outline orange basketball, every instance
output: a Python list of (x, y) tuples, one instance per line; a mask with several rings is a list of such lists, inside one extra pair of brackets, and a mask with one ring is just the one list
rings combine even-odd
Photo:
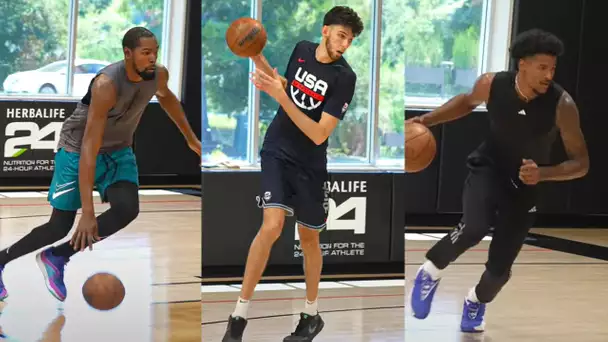
[(265, 46), (267, 41), (267, 33), (263, 25), (257, 20), (248, 17), (244, 17), (233, 21), (227, 30), (225, 36), (226, 43), (232, 52), (236, 55), (242, 57), (252, 57), (260, 54)]
[(83, 286), (82, 291), (85, 301), (93, 308), (104, 311), (113, 309), (122, 303), (125, 295), (125, 287), (119, 278), (111, 274), (101, 272), (93, 275), (87, 279)]
[(436, 153), (436, 141), (431, 131), (425, 126), (419, 123), (407, 123), (405, 127), (405, 171), (408, 172), (413, 173), (421, 171), (427, 168), (431, 163), (435, 157)]

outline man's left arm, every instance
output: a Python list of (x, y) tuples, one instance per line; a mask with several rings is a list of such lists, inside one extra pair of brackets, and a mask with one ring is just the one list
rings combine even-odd
[(342, 120), (353, 97), (356, 81), (356, 77), (350, 76), (355, 74), (340, 75), (334, 92), (324, 106), (320, 121), (316, 122), (310, 118), (299, 109), (289, 97), (286, 92), (281, 92), (277, 99), (279, 103), (296, 126), (305, 134), (317, 145), (323, 144), (330, 136), (340, 120)]
[(569, 159), (555, 166), (540, 167), (540, 181), (565, 181), (583, 177), (587, 174), (589, 167), (589, 158), (587, 146), (580, 125), (579, 111), (576, 104), (570, 95), (565, 91), (557, 108), (556, 120), (567, 155)]
[(196, 136), (187, 120), (184, 110), (180, 102), (172, 91), (168, 87), (169, 72), (164, 66), (159, 65), (157, 68), (158, 72), (158, 88), (156, 94), (155, 94), (161, 106), (179, 129), (186, 140), (190, 148), (200, 156), (202, 147), (200, 141)]

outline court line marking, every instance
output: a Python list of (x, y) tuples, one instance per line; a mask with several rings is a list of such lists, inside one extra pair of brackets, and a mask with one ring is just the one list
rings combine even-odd
[[(200, 203), (200, 201), (186, 200), (139, 200), (140, 204), (145, 203), (150, 203), (148, 204), (157, 203), (161, 204), (170, 203)], [(0, 204), (0, 207), (50, 207), (49, 203), (45, 201), (44, 203), (32, 203), (10, 204)], [(108, 205), (109, 203), (94, 202), (95, 205)]]
[[(344, 299), (351, 299), (374, 298), (380, 298), (403, 297), (406, 293), (397, 293), (395, 294), (373, 294), (361, 295), (339, 296), (319, 296), (318, 299), (321, 300)], [(281, 298), (269, 298), (251, 299), (250, 302), (265, 302), (288, 301), (302, 301), (305, 297), (285, 297)], [(201, 300), (202, 304), (214, 304), (235, 303), (235, 299), (228, 300)], [(404, 280), (404, 288), (405, 286), (405, 278)]]
[[(4, 191), (0, 193), (0, 198), (39, 198), (48, 196), (48, 191)], [(143, 196), (152, 196), (175, 195), (187, 196), (185, 195), (195, 196), (190, 194), (186, 194), (174, 190), (156, 189), (141, 189), (137, 192)], [(98, 193), (94, 191), (94, 197), (99, 197)]]
[(156, 305), (161, 305), (180, 304), (186, 304), (191, 303), (200, 302), (200, 299), (194, 299), (192, 300), (187, 300), (169, 301), (160, 301), (152, 302), (149, 304)]
[[(139, 214), (146, 213), (161, 213), (182, 212), (198, 212), (202, 210), (200, 209), (194, 209), (178, 210), (174, 210), (168, 209), (166, 210), (141, 210), (140, 209)], [(52, 215), (48, 214), (37, 214), (35, 215), (11, 216), (5, 217), (0, 217), (0, 219), (16, 219), (29, 218), (44, 217), (48, 217)], [(99, 211), (94, 214), (100, 214), (104, 212), (105, 211)]]
[(201, 282), (199, 281), (185, 281), (181, 282), (172, 282), (156, 283), (152, 283), (151, 286), (167, 286), (184, 285), (188, 285), (199, 284), (200, 286)]
[[(524, 248), (519, 252), (555, 252), (554, 250), (541, 248)], [(406, 247), (405, 252), (426, 252), (430, 249), (419, 249), (421, 248), (415, 249), (407, 249)], [(475, 252), (488, 252), (488, 249), (469, 249), (466, 251)]]
[[(402, 287), (405, 285), (402, 279), (396, 280), (393, 279), (389, 280), (379, 280), (357, 281), (322, 281), (319, 286), (324, 289), (331, 288), (359, 289), (372, 287), (378, 288)], [(300, 291), (304, 290), (297, 283), (289, 282), (276, 282), (272, 283), (261, 283), (256, 287), (256, 291), (291, 291), (296, 290)], [(224, 293), (237, 292), (241, 290), (241, 284), (213, 284), (211, 285), (201, 285), (201, 293)]]
[[(517, 262), (513, 265), (533, 266), (554, 265), (600, 265), (604, 266), (608, 265), (608, 262), (550, 262)], [(453, 265), (458, 266), (481, 265), (485, 265), (485, 262), (471, 263), (462, 262), (458, 263), (453, 263), (449, 265), (451, 266)], [(418, 263), (405, 263), (406, 266), (419, 266), (423, 264), (423, 262)]]
[[(447, 235), (449, 234), (445, 233), (411, 233), (408, 232), (404, 233), (405, 240), (410, 241), (436, 241), (441, 239)], [(482, 238), (482, 241), (489, 241), (493, 240), (491, 235), (487, 235)]]
[[(356, 311), (379, 310), (384, 310), (401, 309), (405, 308), (405, 305), (398, 305), (396, 306), (372, 307), (359, 308), (343, 309), (337, 309), (331, 310), (319, 311), (318, 310), (319, 314), (324, 313), (330, 313), (343, 312)], [(288, 317), (293, 316), (297, 316), (301, 313), (297, 313), (287, 314), (273, 315), (263, 316), (250, 317), (246, 320), (248, 321), (275, 318)], [(202, 322), (201, 325), (225, 324), (228, 320), (224, 320), (220, 321), (216, 321)]]

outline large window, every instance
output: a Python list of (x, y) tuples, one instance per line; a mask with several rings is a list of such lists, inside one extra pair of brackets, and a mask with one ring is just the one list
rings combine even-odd
[[(163, 0), (80, 0), (79, 4), (76, 49), (76, 55), (72, 95), (79, 96), (86, 94), (89, 83), (98, 70), (109, 64), (123, 59), (122, 38), (125, 32), (130, 28), (136, 26), (144, 26), (155, 34), (161, 47), (163, 46), (162, 38), (163, 28)], [(161, 53), (157, 62), (163, 63)]]
[(455, 95), (470, 90), (476, 78), (480, 74), (483, 60), (483, 31), (487, 0), (405, 0), (400, 2), (402, 5), (401, 12), (405, 36), (405, 81), (406, 107), (426, 107), (438, 105)]
[(250, 122), (249, 68), (250, 60), (234, 56), (225, 44), (225, 33), (231, 22), (241, 17), (250, 16), (251, 8), (250, 2), (241, 0), (228, 0), (224, 1), (203, 1), (202, 6), (202, 127), (203, 162), (228, 160), (246, 162), (251, 151), (249, 142)]
[(0, 26), (2, 30), (0, 42), (0, 92), (5, 94), (40, 93), (52, 92), (66, 94), (66, 78), (64, 73), (68, 48), (69, 15), (69, 2), (64, 0), (12, 0), (0, 2)]
[[(85, 94), (90, 81), (101, 68), (123, 58), (121, 43), (122, 37), (127, 30), (134, 26), (143, 26), (155, 33), (162, 48), (164, 8), (164, 0), (81, 0), (74, 6), (76, 1), (60, 0), (39, 1), (35, 0), (15, 0), (4, 2), (0, 7), (2, 14), (0, 21), (3, 27), (2, 42), (0, 46), (0, 94), (7, 96), (67, 96), (80, 97)], [(75, 48), (71, 74), (68, 70), (71, 48)], [(75, 41), (70, 40), (70, 32), (73, 27), (77, 28)], [(69, 79), (72, 79), (72, 89), (68, 89)], [(74, 22), (70, 22), (69, 18), (73, 18)]]
[(378, 124), (376, 131), (376, 152), (378, 166), (386, 165), (391, 166), (404, 159), (404, 104), (405, 84), (403, 75), (405, 64), (405, 32), (404, 28), (407, 24), (403, 14), (407, 7), (406, 0), (384, 0), (382, 4), (381, 39), (381, 57), (379, 65)]
[(332, 0), (299, 1), (293, 0), (228, 0), (207, 2), (203, 0), (202, 9), (203, 85), (202, 89), (203, 161), (211, 163), (224, 161), (253, 166), (259, 165), (258, 154), (268, 126), (275, 114), (278, 106), (274, 100), (264, 93), (257, 92), (248, 79), (248, 73), (254, 69), (248, 59), (235, 57), (227, 47), (224, 38), (225, 31), (232, 21), (240, 17), (260, 18), (268, 33), (268, 43), (263, 52), (271, 64), (283, 73), (295, 43), (301, 40), (320, 41), (323, 15), (335, 5), (345, 4), (355, 9), (363, 19), (365, 27), (363, 34), (355, 40), (345, 57), (357, 73), (358, 79), (354, 100), (346, 116), (329, 139), (328, 156), (330, 168), (341, 166), (347, 167), (370, 166), (378, 168), (399, 168), (403, 166), (404, 147), (403, 124), (405, 107), (435, 108), (454, 95), (469, 90), (480, 72), (502, 70), (506, 65), (506, 46), (509, 40), (512, 0), (350, 0), (342, 3)]
[[(323, 17), (327, 11), (337, 4), (334, 0), (306, 1), (284, 0), (262, 0), (257, 8), (252, 8), (253, 1), (230, 0), (222, 3), (203, 3), (202, 17), (203, 81), (203, 162), (229, 161), (244, 164), (258, 164), (258, 156), (266, 131), (278, 108), (276, 101), (264, 93), (257, 92), (247, 77), (253, 66), (248, 59), (235, 57), (227, 47), (224, 38), (225, 30), (235, 18), (245, 16), (261, 18), (269, 37), (264, 53), (270, 64), (283, 73), (294, 46), (301, 40), (320, 42)], [(380, 84), (372, 81), (378, 78), (378, 71), (374, 71), (374, 48), (381, 45), (375, 43), (380, 36), (374, 25), (379, 2), (372, 0), (352, 0), (347, 4), (357, 11), (366, 27), (344, 56), (357, 74), (357, 84), (354, 97), (346, 116), (329, 139), (328, 160), (330, 164), (364, 165), (375, 164), (378, 157), (393, 159), (388, 163), (398, 167), (403, 163), (403, 137), (390, 136), (392, 133), (401, 134), (403, 122), (403, 63), (388, 62), (384, 74), (396, 73), (401, 78), (388, 82), (397, 83), (397, 89), (390, 92), (401, 91), (399, 95), (383, 97), (383, 106), (392, 108), (379, 115), (381, 120), (374, 119), (379, 111), (377, 100), (373, 101), (371, 94), (376, 93)], [(374, 130), (378, 130), (377, 121), (382, 122), (380, 132), (374, 140)], [(402, 115), (392, 118), (397, 111)], [(385, 123), (392, 120), (400, 124)], [(387, 150), (379, 154), (376, 150)], [(395, 106), (401, 107), (393, 112)]]

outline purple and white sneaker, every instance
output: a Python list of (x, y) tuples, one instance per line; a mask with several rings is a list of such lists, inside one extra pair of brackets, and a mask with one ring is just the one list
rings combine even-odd
[(53, 296), (63, 303), (67, 295), (67, 290), (64, 283), (64, 268), (68, 261), (68, 258), (60, 256), (53, 255), (51, 247), (36, 255), (36, 260), (41, 271), (44, 277), (47, 288)]

